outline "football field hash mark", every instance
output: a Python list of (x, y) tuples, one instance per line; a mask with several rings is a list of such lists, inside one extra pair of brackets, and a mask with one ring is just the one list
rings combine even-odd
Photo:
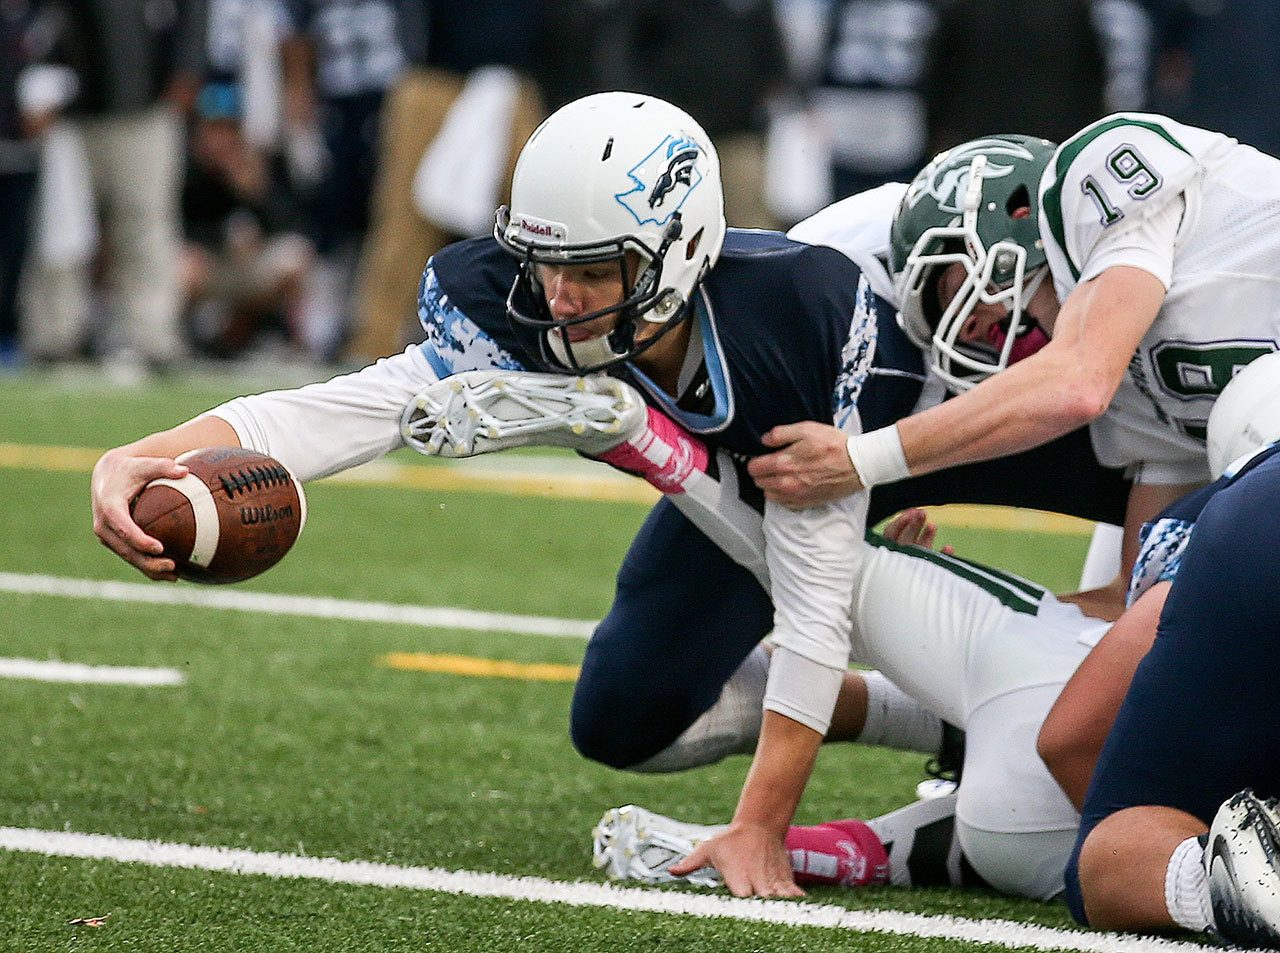
[(39, 660), (15, 658), (0, 658), (0, 678), (31, 680), (62, 683), (145, 686), (171, 686), (184, 684), (185, 680), (183, 673), (175, 669), (113, 666), (94, 666), (85, 664), (51, 660)]
[(491, 677), (521, 680), (560, 682), (575, 682), (579, 673), (579, 666), (550, 663), (525, 663), (460, 655), (401, 652), (384, 655), (379, 660), (380, 664), (394, 669), (475, 677)]
[(925, 915), (883, 910), (849, 910), (842, 907), (805, 902), (743, 899), (705, 893), (618, 887), (600, 883), (574, 882), (424, 867), (400, 867), (379, 863), (160, 842), (73, 832), (0, 827), (0, 849), (52, 856), (116, 861), (162, 868), (180, 868), (438, 892), (467, 896), (700, 917), (717, 917), (799, 927), (809, 927), (963, 941), (1008, 948), (1075, 951), (1086, 953), (1202, 953), (1211, 948), (1192, 943), (1097, 932), (1077, 932), (995, 919), (975, 920), (945, 915)]
[(303, 596), (210, 589), (178, 584), (132, 583), (0, 572), (0, 592), (161, 605), (168, 605), (367, 622), (414, 625), (425, 627), (588, 639), (596, 624), (592, 621), (481, 612), (468, 609), (354, 601), (316, 596)]

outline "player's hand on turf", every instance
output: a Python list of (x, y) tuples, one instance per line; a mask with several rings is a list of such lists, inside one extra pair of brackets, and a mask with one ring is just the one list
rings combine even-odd
[(849, 456), (847, 446), (848, 435), (833, 426), (814, 422), (803, 422), (775, 427), (761, 438), (765, 446), (779, 449), (751, 460), (747, 470), (768, 499), (795, 510), (834, 501), (863, 489)]
[(160, 542), (142, 531), (133, 520), (130, 511), (132, 502), (150, 481), (161, 478), (178, 479), (188, 472), (186, 467), (169, 458), (134, 456), (119, 449), (109, 451), (100, 458), (94, 469), (91, 482), (91, 500), (94, 532), (105, 546), (151, 579), (176, 582), (174, 560), (160, 556), (164, 548)]
[(719, 871), (732, 894), (741, 897), (802, 897), (806, 893), (796, 884), (789, 855), (780, 836), (771, 829), (755, 825), (734, 823), (721, 833), (701, 843), (687, 858), (667, 868), (672, 875), (681, 876), (710, 865)]
[[(883, 529), (882, 534), (889, 541), (902, 545), (913, 545), (929, 549), (933, 548), (937, 532), (937, 525), (929, 521), (925, 510), (918, 508), (910, 508), (896, 515)], [(947, 545), (940, 550), (947, 555), (954, 555), (954, 547)]]

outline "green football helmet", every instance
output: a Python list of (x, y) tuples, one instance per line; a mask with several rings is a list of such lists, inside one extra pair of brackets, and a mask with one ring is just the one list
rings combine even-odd
[[(931, 353), (932, 367), (952, 389), (964, 390), (1030, 352), (1026, 340), (1019, 347), (1018, 338), (1036, 325), (1023, 319), (1023, 309), (1049, 271), (1039, 228), (1038, 192), (1040, 180), (1057, 147), (1047, 140), (1019, 135), (1000, 135), (970, 141), (938, 155), (913, 179), (896, 213), (891, 227), (890, 262), (899, 301), (898, 324), (919, 347)], [(1006, 304), (1010, 315), (986, 346), (957, 340), (963, 325), (977, 305)], [(965, 267), (965, 280), (949, 303), (940, 301), (937, 283), (943, 269), (957, 262)]]

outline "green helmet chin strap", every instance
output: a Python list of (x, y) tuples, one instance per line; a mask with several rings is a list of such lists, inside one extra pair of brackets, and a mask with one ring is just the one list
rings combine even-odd
[[(997, 136), (966, 143), (936, 157), (912, 182), (895, 216), (891, 232), (891, 261), (899, 302), (898, 323), (917, 345), (931, 353), (932, 368), (953, 390), (965, 389), (1008, 366), (1018, 334), (1027, 326), (1022, 312), (1048, 272), (1038, 219), (1038, 185), (1055, 147), (1045, 140), (1021, 136)], [(977, 306), (991, 304), (1006, 306), (1011, 316), (1004, 340), (997, 349), (958, 340), (962, 327)], [(944, 269), (957, 264), (965, 271), (963, 281), (949, 301), (940, 301), (937, 283)]]

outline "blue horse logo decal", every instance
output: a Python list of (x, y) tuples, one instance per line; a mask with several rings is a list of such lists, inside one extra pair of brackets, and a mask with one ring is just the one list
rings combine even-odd
[(669, 135), (627, 173), (634, 187), (625, 192), (616, 193), (615, 197), (633, 216), (639, 225), (651, 223), (661, 226), (669, 222), (673, 214), (679, 210), (688, 196), (703, 181), (703, 174), (697, 164), (702, 151), (696, 141), (689, 137)]

